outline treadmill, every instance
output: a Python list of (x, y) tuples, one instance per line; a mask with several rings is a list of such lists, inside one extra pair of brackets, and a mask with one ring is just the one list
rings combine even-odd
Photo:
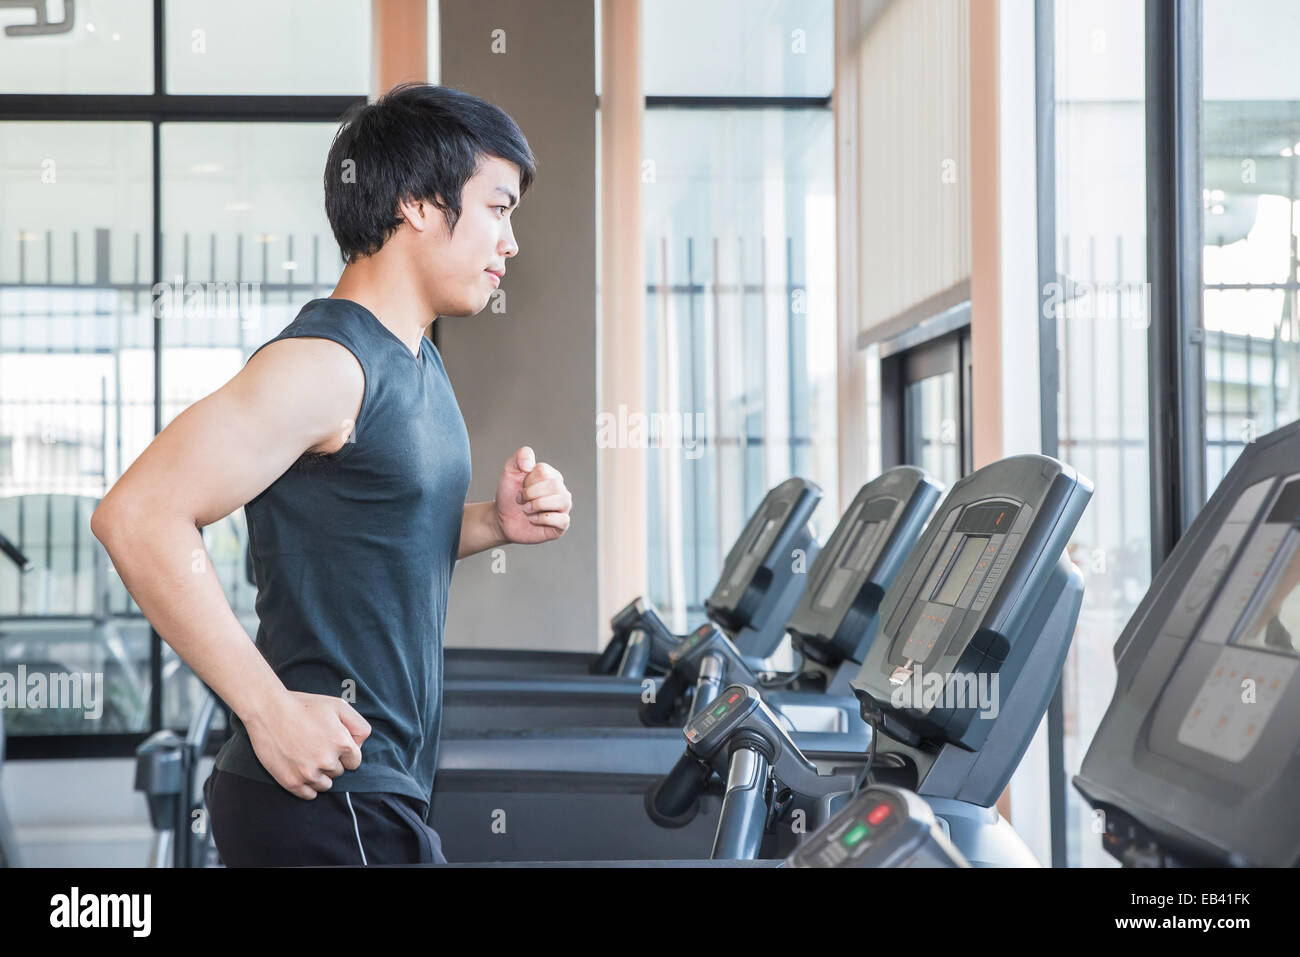
[[(1091, 484), (1067, 466), (1045, 456), (1025, 455), (994, 463), (955, 484), (883, 599), (880, 631), (852, 685), (864, 716), (876, 726), (874, 758), (866, 782), (915, 790), (933, 806), (956, 847), (974, 864), (1029, 863), (1032, 856), (993, 807), (1045, 712), (1069, 645), (1082, 598), (1082, 577), (1062, 553), (1091, 495)], [(451, 862), (783, 858), (855, 795), (868, 755), (843, 749), (846, 736), (788, 728), (755, 688), (733, 684), (681, 731), (665, 733), (644, 729), (537, 730), (464, 732), (444, 738), (430, 816)], [(923, 670), (947, 677), (949, 687), (994, 688), (992, 698), (972, 708), (964, 702), (894, 699), (915, 678), (925, 689)]]
[(1294, 811), (1300, 792), (1300, 624), (1300, 423), (1277, 430), (1248, 445), (1162, 567), (1114, 647), (1118, 682), (1111, 702), (1073, 783), (1104, 821), (1103, 847), (1126, 866), (1232, 866), (1293, 867), (1300, 864), (1300, 823)]
[[(770, 490), (752, 515), (725, 559), (718, 583), (704, 605), (709, 619), (729, 633), (743, 653), (756, 662), (773, 655), (783, 638), (783, 626), (801, 595), (804, 576), (793, 571), (790, 554), (799, 549), (810, 565), (820, 548), (807, 523), (823, 497), (819, 485), (795, 476)], [(601, 653), (512, 649), (444, 648), (444, 681), (467, 681), (516, 677), (569, 677), (617, 674), (636, 677), (664, 673), (668, 667), (667, 655), (682, 639), (670, 631), (649, 601), (638, 596), (611, 619), (611, 638)]]
[[(806, 666), (780, 676), (742, 653), (740, 646), (712, 621), (700, 626), (667, 654), (668, 673), (662, 682), (635, 676), (537, 676), (526, 678), (444, 681), (442, 730), (444, 735), (485, 729), (604, 728), (652, 726), (681, 727), (697, 708), (711, 700), (726, 683), (747, 683), (763, 688), (766, 699), (788, 719), (790, 728), (857, 734), (864, 748), (868, 740), (849, 683), (874, 632), (879, 602), (918, 539), (941, 491), (922, 469), (906, 466), (889, 470), (861, 488), (810, 568), (785, 554), (771, 579), (785, 577), (807, 587), (780, 635), (789, 633)], [(725, 577), (718, 590), (755, 579), (742, 560)], [(744, 589), (750, 607), (763, 607), (771, 590), (752, 583)]]
[[(879, 603), (920, 535), (941, 490), (920, 468), (903, 467), (890, 470), (863, 487), (807, 573), (808, 586), (788, 625), (794, 642), (809, 664), (789, 686), (766, 691), (787, 725), (820, 727), (838, 750), (866, 749), (868, 737), (848, 685), (874, 630)], [(185, 740), (170, 732), (160, 732), (138, 750), (136, 789), (144, 792), (159, 839), (154, 858), (187, 867), (211, 857), (202, 842), (170, 841), (201, 803), (195, 779), (198, 760), (213, 715), (215, 698), (209, 698), (197, 713)], [(616, 747), (620, 761), (629, 761), (644, 786), (671, 763), (673, 752), (680, 747), (680, 729), (663, 728), (624, 733)], [(480, 713), (495, 720), (457, 730), (456, 709), (444, 709), (443, 748), (459, 738), (508, 740), (519, 733), (494, 731), (516, 702), (510, 694), (497, 691), (484, 697)], [(709, 660), (724, 652), (735, 674), (753, 675), (734, 644), (712, 623), (696, 632), (717, 643), (695, 642), (684, 667), (708, 671)], [(600, 770), (601, 752), (588, 750), (581, 736), (620, 739), (608, 730), (570, 730), (566, 731), (573, 755), (594, 756), (593, 769)], [(550, 694), (549, 717), (565, 716), (565, 709), (586, 719), (581, 702), (566, 702), (564, 695)], [(633, 727), (640, 728), (639, 695), (617, 699), (619, 718), (630, 718)], [(684, 697), (693, 703), (712, 698), (716, 691), (687, 688)], [(540, 718), (525, 711), (522, 729), (535, 729)], [(588, 695), (587, 710), (599, 713), (598, 698)], [(708, 829), (701, 829), (697, 843), (707, 851)], [(832, 700), (825, 691), (846, 695), (848, 700)], [(855, 732), (858, 740), (850, 741), (844, 732)], [(661, 840), (655, 831), (650, 844)]]

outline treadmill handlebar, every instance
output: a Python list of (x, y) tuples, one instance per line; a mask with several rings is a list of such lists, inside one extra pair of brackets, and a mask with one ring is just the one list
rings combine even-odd
[(710, 771), (688, 751), (683, 753), (669, 773), (654, 783), (646, 793), (645, 806), (648, 815), (654, 823), (666, 828), (679, 828), (690, 822), (699, 811), (699, 800), (704, 791)]
[(635, 633), (640, 632), (646, 637), (648, 657), (646, 665), (663, 665), (658, 659), (663, 657), (682, 639), (670, 631), (653, 606), (644, 598), (636, 598), (610, 620), (611, 636), (604, 649), (588, 666), (589, 673), (610, 675), (619, 674), (629, 677), (641, 677), (645, 672), (646, 666), (638, 673), (629, 674), (623, 671), (629, 641)]
[(648, 634), (640, 627), (632, 631), (626, 640), (624, 652), (617, 668), (617, 673), (620, 677), (637, 678), (645, 676), (651, 655), (651, 640)]
[(678, 703), (682, 698), (691, 683), (687, 675), (680, 669), (674, 668), (666, 676), (652, 699), (649, 702), (642, 700), (638, 707), (642, 723), (649, 727), (664, 726), (670, 722), (677, 710)]
[(719, 695), (726, 675), (726, 663), (720, 655), (710, 654), (701, 661), (688, 721), (693, 719)]
[(616, 630), (607, 643), (604, 649), (589, 665), (589, 673), (594, 675), (613, 674), (621, 662), (627, 644), (628, 632)]
[(757, 734), (742, 732), (732, 743), (729, 755), (726, 788), (710, 857), (714, 860), (753, 860), (758, 857), (770, 810), (768, 799), (772, 754), (770, 743)]

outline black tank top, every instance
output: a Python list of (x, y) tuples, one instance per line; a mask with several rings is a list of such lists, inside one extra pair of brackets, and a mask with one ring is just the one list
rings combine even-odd
[[(427, 804), (431, 799), (441, 720), (443, 627), (470, 477), (470, 447), (464, 422), (437, 349), (423, 336), (418, 357), (367, 309), (347, 299), (316, 299), (306, 304), (295, 319), (271, 341), (299, 337), (327, 338), (343, 345), (357, 357), (365, 376), (364, 397), (349, 439), (336, 454), (304, 456), (245, 507), (257, 595), (258, 647), (288, 690), (344, 697), (368, 720), (373, 731), (362, 747), (362, 765), (333, 780), (333, 791), (380, 791), (407, 795)], [(217, 769), (275, 784), (256, 757), (242, 723), (232, 714), (232, 735), (216, 758)]]

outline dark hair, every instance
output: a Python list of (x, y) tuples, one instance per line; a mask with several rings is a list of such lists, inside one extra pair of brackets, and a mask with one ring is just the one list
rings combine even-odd
[(527, 191), (535, 175), (535, 160), (527, 142), (514, 120), (497, 106), (459, 90), (420, 83), (399, 84), (374, 103), (357, 105), (346, 112), (329, 151), (324, 179), (325, 210), (345, 262), (377, 252), (402, 222), (396, 211), (400, 202), (426, 200), (441, 209), (452, 231), (461, 213), (462, 186), (474, 175), (484, 155), (503, 159), (519, 167), (521, 196)]

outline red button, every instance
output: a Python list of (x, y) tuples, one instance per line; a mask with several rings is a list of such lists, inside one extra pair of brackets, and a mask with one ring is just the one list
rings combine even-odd
[(736, 692), (731, 695), (728, 699), (727, 703), (730, 704), (736, 702), (740, 696), (740, 693)]
[(885, 804), (880, 804), (869, 813), (867, 820), (871, 825), (876, 826), (890, 814), (890, 807)]

